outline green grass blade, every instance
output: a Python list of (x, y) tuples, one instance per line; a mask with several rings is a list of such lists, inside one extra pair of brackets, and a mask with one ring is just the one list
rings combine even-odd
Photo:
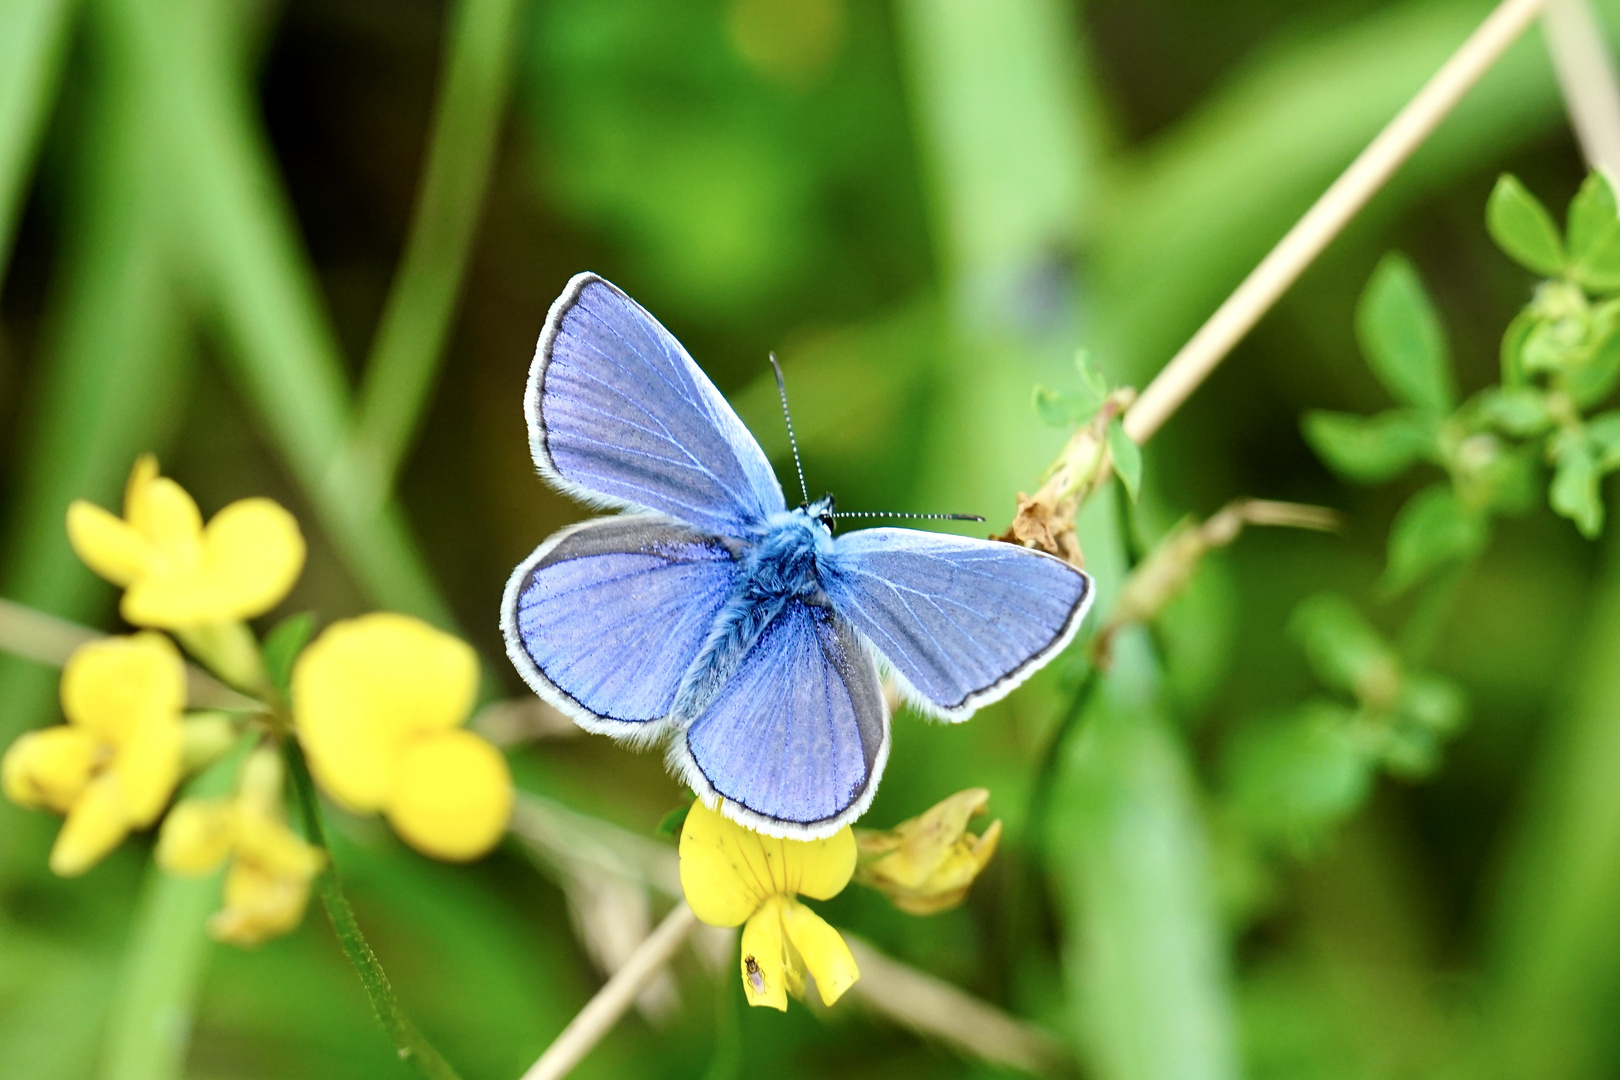
[(247, 401), (260, 411), (275, 445), (314, 504), (347, 565), (376, 603), (448, 626), (453, 619), (411, 539), (400, 511), (352, 471), (337, 466), (350, 424), (350, 399), (337, 344), (256, 116), (230, 7), (204, 0), (144, 0), (114, 7), (140, 52), (143, 71), (162, 107), (176, 193), (188, 216), (182, 236), (190, 245), (194, 285), (217, 319), (228, 346), (228, 361)]
[(520, 5), (517, 0), (461, 0), (452, 7), (450, 38), (441, 94), (436, 106), (426, 164), (402, 262), (387, 300), (361, 386), (352, 450), (358, 457), (357, 469), (372, 474), (371, 483), (380, 491), (389, 490), (421, 418), (441, 360), (484, 197), (511, 88), (514, 46)]
[[(87, 116), (76, 185), (69, 192), (69, 230), (61, 271), (50, 296), (38, 381), (25, 410), (18, 492), (6, 520), (5, 560), (0, 589), (7, 597), (59, 616), (90, 622), (110, 594), (77, 560), (66, 541), (65, 507), (78, 496), (116, 507), (131, 462), (141, 450), (164, 449), (185, 395), (193, 354), (183, 341), (180, 305), (164, 238), (165, 222), (153, 147), (142, 133), (147, 113), (118, 38), (92, 26), (86, 78)], [(41, 721), (55, 700), (55, 673), (48, 668), (11, 658), (0, 658), (0, 743)]]
[(76, 0), (11, 0), (0, 6), (0, 283), (4, 283), (5, 269), (39, 139), (56, 94)]

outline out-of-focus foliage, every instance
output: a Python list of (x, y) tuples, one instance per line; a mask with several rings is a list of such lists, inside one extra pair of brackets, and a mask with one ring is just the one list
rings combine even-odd
[[(489, 694), (521, 691), (502, 658), (494, 614), (507, 570), (551, 531), (587, 514), (534, 477), (520, 413), (524, 374), (547, 306), (573, 271), (599, 270), (665, 320), (732, 399), (780, 468), (790, 467), (766, 351), (782, 357), (811, 488), (837, 491), (841, 508), (976, 511), (999, 533), (1063, 440), (1118, 383), (1139, 386), (1490, 8), (1486, 1), (900, 0), (528, 0), (507, 11), (486, 1), (0, 0), (0, 596), (116, 632), (116, 594), (76, 562), (62, 527), (71, 498), (114, 506), (136, 453), (154, 448), (210, 516), (246, 493), (276, 497), (304, 523), (309, 563), (291, 597), (261, 620), (278, 682), (312, 628), (382, 607), (458, 629), (479, 651)], [(1211, 552), (1152, 625), (1120, 631), (1104, 678), (1078, 646), (1003, 703), (953, 727), (899, 714), (885, 784), (862, 827), (888, 829), (962, 789), (989, 788), (1000, 847), (962, 906), (918, 919), (858, 885), (816, 907), (826, 921), (1052, 1032), (1099, 1079), (1602, 1076), (1620, 1071), (1614, 988), (1620, 975), (1620, 571), (1600, 531), (1620, 439), (1611, 396), (1620, 367), (1620, 227), (1609, 187), (1585, 178), (1540, 41), (1529, 35), (1144, 451), (1136, 503), (1102, 490), (1082, 511), (1079, 538), (1101, 586), (1099, 625), (1135, 561), (1183, 519), (1250, 495), (1341, 508), (1341, 536), (1256, 529)], [(408, 1076), (321, 919), (248, 952), (208, 942), (220, 882), (152, 875), (148, 836), (71, 882), (46, 870), (55, 821), (0, 804), (0, 1073), (32, 1080)], [(375, 820), (335, 812), (330, 855), (406, 1010), (467, 1080), (518, 1077), (600, 983), (601, 927), (646, 922), (646, 896), (530, 858), (516, 838), (467, 868), (429, 862)], [(407, 242), (447, 54), (494, 73), (513, 69), (488, 189), (460, 288), (455, 250), (429, 248), (423, 303), (456, 303), (442, 367), (402, 413), (420, 433), (396, 485), (379, 483), (348, 444), (371, 345)], [(581, 1066), (581, 1076), (965, 1076), (987, 1069), (872, 1016), (851, 992), (833, 1009), (748, 1010), (729, 955), (718, 976), (687, 953), (675, 965), (675, 1007), (633, 1012)], [(657, 761), (592, 737), (546, 738), (509, 749), (518, 788), (675, 850), (655, 828), (682, 796)], [(0, 742), (58, 721), (55, 670), (10, 657), (0, 661)], [(209, 770), (185, 794), (221, 798), (231, 789)], [(451, 118), (490, 124), (473, 92)], [(1066, 366), (1084, 345), (1100, 368)]]

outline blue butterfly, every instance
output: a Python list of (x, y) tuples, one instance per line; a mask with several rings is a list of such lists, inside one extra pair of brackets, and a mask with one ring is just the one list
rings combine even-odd
[(890, 747), (889, 717), (878, 670), (883, 663), (906, 698), (924, 713), (956, 722), (1009, 692), (1069, 644), (1094, 597), (1092, 579), (1059, 559), (1011, 544), (897, 528), (874, 528), (835, 535), (831, 496), (790, 509), (766, 456), (726, 401), (671, 333), (626, 294), (593, 273), (575, 275), (549, 312), (531, 367), (525, 400), (531, 451), (539, 472), (559, 489), (597, 507), (628, 511), (568, 527), (542, 543), (512, 574), (503, 596), (502, 623), (509, 657), (531, 688), (586, 729), (643, 745), (667, 738), (669, 767), (707, 804), (763, 834), (806, 839), (828, 836), (863, 813), (874, 796)]

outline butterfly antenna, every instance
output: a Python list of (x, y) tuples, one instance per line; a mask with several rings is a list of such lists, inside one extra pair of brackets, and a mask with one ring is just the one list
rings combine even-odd
[(836, 512), (830, 515), (833, 519), (852, 518), (890, 518), (967, 521), (985, 522), (985, 518), (979, 515), (955, 513), (919, 513), (897, 512)]
[(798, 452), (787, 399), (783, 374), (775, 354), (772, 351), (769, 355), (769, 361), (772, 366), (778, 388), (796, 468), (803, 492), (805, 505), (810, 503), (808, 490)]

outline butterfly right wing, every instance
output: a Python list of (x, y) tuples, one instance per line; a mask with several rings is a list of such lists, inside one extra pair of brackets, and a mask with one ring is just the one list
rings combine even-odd
[(771, 514), (785, 508), (782, 491), (765, 455), (727, 402), (677, 340), (649, 313), (615, 286), (592, 274), (576, 274), (550, 310), (532, 365), (525, 400), (532, 456), (543, 475), (570, 494), (594, 505), (655, 510), (713, 534), (741, 537), (753, 532)]
[(502, 625), (509, 657), (533, 691), (590, 731), (641, 741), (659, 735), (682, 678), (707, 638), (717, 614), (736, 581), (739, 567), (727, 542), (650, 514), (593, 519), (555, 534), (518, 567), (509, 580), (502, 603)]

